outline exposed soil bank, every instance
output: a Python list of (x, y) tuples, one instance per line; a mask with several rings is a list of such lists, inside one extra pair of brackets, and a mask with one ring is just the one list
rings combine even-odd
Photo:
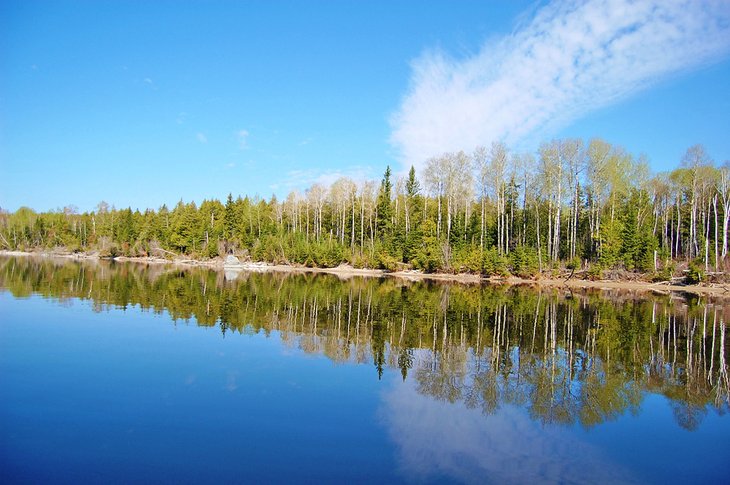
[[(249, 272), (259, 272), (318, 273), (333, 274), (345, 279), (354, 276), (373, 277), (392, 277), (415, 281), (422, 280), (447, 281), (468, 284), (477, 284), (482, 283), (542, 287), (555, 287), (575, 289), (624, 290), (647, 292), (655, 294), (668, 294), (673, 291), (718, 297), (730, 298), (730, 284), (709, 284), (691, 285), (671, 284), (667, 282), (651, 283), (652, 282), (604, 280), (593, 281), (572, 278), (568, 279), (545, 278), (525, 279), (512, 276), (506, 278), (492, 277), (484, 277), (472, 274), (428, 274), (417, 271), (407, 271), (389, 272), (377, 269), (360, 269), (345, 265), (332, 268), (311, 268), (302, 266), (280, 265), (258, 262), (246, 262), (235, 265), (225, 265), (222, 258), (207, 260), (179, 259), (171, 260), (155, 257), (127, 257), (121, 256), (113, 259), (120, 262), (133, 262), (147, 264), (163, 264), (187, 267), (205, 267), (219, 270)], [(31, 252), (0, 250), (0, 256), (34, 256), (73, 259), (74, 260), (100, 260), (100, 255), (93, 253)]]

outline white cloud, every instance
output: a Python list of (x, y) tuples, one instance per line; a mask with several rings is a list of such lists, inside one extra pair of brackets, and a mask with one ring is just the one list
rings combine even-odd
[(208, 141), (207, 137), (202, 132), (198, 132), (196, 135), (197, 140), (201, 143), (206, 144)]
[[(538, 421), (532, 420), (524, 409), (505, 404), (492, 415), (486, 416), (478, 409), (469, 409), (461, 402), (451, 403), (438, 401), (417, 392), (414, 380), (410, 376), (404, 383), (394, 380), (391, 387), (382, 393), (379, 414), (396, 448), (396, 465), (403, 476), (418, 481), (450, 481), (468, 483), (641, 483), (630, 470), (614, 460), (601, 448), (581, 438), (581, 434), (567, 427), (543, 425)], [(585, 470), (591, 470), (592, 476), (586, 476)]]
[[(142, 80), (143, 84), (147, 86), (153, 91), (157, 91), (158, 89), (157, 85), (154, 82), (150, 77), (144, 77)], [(124, 71), (127, 68), (123, 68)]]
[(285, 178), (279, 182), (271, 185), (272, 190), (284, 189), (288, 190), (293, 189), (305, 190), (315, 184), (319, 184), (328, 187), (341, 177), (346, 177), (358, 182), (368, 180), (373, 178), (373, 172), (372, 167), (366, 166), (353, 166), (343, 169), (298, 169), (287, 172)]
[(236, 166), (235, 162), (230, 162), (226, 164), (226, 168), (234, 168)]
[(702, 66), (721, 59), (730, 52), (730, 1), (658, 0), (640, 1), (616, 0), (555, 1), (538, 10), (530, 21), (505, 38), (485, 44), (476, 55), (463, 59), (455, 59), (440, 51), (427, 51), (412, 63), (411, 87), (391, 120), (392, 130), (391, 141), (398, 151), (404, 165), (420, 165), (428, 158), (446, 151), (467, 150), (499, 140), (514, 146), (548, 136), (562, 126), (596, 109), (612, 104), (673, 74)]
[(250, 135), (248, 131), (244, 129), (241, 129), (236, 133), (236, 137), (238, 141), (239, 147), (242, 151), (243, 150), (248, 148), (248, 139), (249, 135)]
[(230, 392), (234, 392), (238, 387), (238, 371), (228, 371), (226, 379), (226, 387), (225, 385), (226, 390)]
[(370, 169), (363, 167), (350, 167), (349, 169), (341, 170), (342, 169), (332, 170), (328, 170), (320, 172), (309, 185), (316, 183), (328, 187), (332, 185), (338, 178), (346, 177), (356, 181), (363, 181), (369, 179)]
[(180, 112), (176, 118), (176, 123), (179, 124), (184, 124), (186, 120), (187, 116), (187, 113), (185, 112)]

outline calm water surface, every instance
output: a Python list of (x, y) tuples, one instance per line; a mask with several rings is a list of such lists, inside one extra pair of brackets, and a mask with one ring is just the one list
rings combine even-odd
[(340, 279), (329, 275), (235, 274), (159, 266), (26, 258), (0, 258), (0, 480), (5, 483), (118, 482), (511, 483), (727, 483), (730, 472), (730, 428), (726, 333), (730, 307), (722, 302), (676, 295), (647, 299), (628, 293), (589, 293), (404, 282), (393, 279)]

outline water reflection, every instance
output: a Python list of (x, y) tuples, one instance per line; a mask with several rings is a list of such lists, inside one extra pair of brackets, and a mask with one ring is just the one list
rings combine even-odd
[[(466, 483), (620, 483), (641, 483), (626, 467), (609, 456), (601, 448), (587, 442), (563, 427), (545, 427), (533, 419), (521, 408), (507, 404), (485, 417), (476, 409), (471, 409), (463, 402), (453, 405), (435, 400), (419, 398), (420, 390), (417, 385), (394, 386), (384, 397), (383, 417), (392, 440), (397, 444), (401, 474), (423, 480), (437, 480), (441, 477), (451, 477)], [(590, 469), (590, 480), (586, 474)]]
[[(155, 312), (167, 312), (177, 321), (195, 321), (198, 325), (218, 327), (224, 337), (231, 332), (278, 332), (284, 343), (309, 353), (325, 355), (334, 362), (353, 362), (372, 365), (379, 378), (387, 368), (397, 369), (415, 392), (489, 416), (500, 416), (537, 425), (579, 425), (588, 428), (638, 410), (647, 391), (665, 396), (671, 402), (676, 422), (686, 430), (696, 429), (711, 408), (723, 414), (730, 404), (727, 367), (726, 324), (730, 307), (719, 301), (676, 295), (646, 298), (630, 293), (580, 293), (487, 286), (469, 286), (427, 282), (355, 278), (345, 281), (326, 275), (267, 273), (240, 273), (232, 281), (221, 272), (199, 269), (28, 258), (0, 258), (0, 285), (17, 297), (39, 294), (70, 305), (74, 298), (90, 300), (96, 310), (133, 305)], [(236, 388), (236, 375), (231, 375), (227, 386)]]

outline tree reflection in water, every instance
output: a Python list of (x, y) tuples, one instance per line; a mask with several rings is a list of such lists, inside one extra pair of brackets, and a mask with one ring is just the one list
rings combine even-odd
[(119, 264), (101, 261), (82, 262), (26, 257), (1, 257), (0, 284), (18, 298), (36, 294), (70, 305), (74, 299), (89, 300), (97, 311), (134, 305), (158, 313), (167, 312), (174, 320), (219, 327), (224, 336), (230, 333), (278, 332), (285, 343), (309, 353), (326, 355), (331, 361), (373, 364), (379, 377), (388, 369), (398, 369), (404, 379), (415, 379), (417, 392), (451, 404), (460, 401), (470, 408), (478, 408), (488, 416), (507, 404), (526, 408), (532, 419), (544, 424), (581, 424), (587, 428), (639, 409), (645, 392), (664, 395), (670, 400), (677, 423), (687, 429), (695, 429), (711, 407), (724, 414), (730, 405), (727, 365), (726, 325), (730, 308), (724, 301), (679, 295), (649, 297), (621, 291), (573, 293), (561, 290), (402, 281), (390, 278), (355, 278), (343, 280), (331, 275), (268, 273), (240, 273), (234, 278), (208, 269), (185, 269), (163, 265)]

